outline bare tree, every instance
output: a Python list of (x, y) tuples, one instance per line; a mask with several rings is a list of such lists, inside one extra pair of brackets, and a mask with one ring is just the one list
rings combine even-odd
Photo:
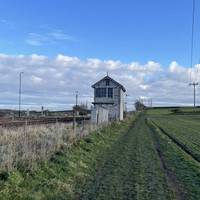
[(138, 111), (141, 111), (145, 109), (146, 107), (141, 101), (137, 100), (136, 100), (134, 104), (135, 105), (135, 109)]

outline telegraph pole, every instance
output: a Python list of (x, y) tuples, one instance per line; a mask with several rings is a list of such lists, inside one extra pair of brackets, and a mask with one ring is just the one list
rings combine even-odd
[(194, 109), (196, 105), (196, 86), (200, 85), (199, 84), (198, 82), (193, 82), (188, 85), (193, 86), (194, 90), (193, 92), (194, 96)]
[(76, 108), (78, 104), (78, 91), (76, 91)]
[(130, 95), (126, 94), (125, 95), (126, 99), (125, 97), (125, 109), (127, 113), (127, 97)]
[(76, 91), (76, 99), (75, 106), (73, 112), (73, 129), (75, 133), (76, 125), (76, 118), (78, 110), (77, 105), (78, 107), (78, 91)]
[(19, 114), (18, 112), (19, 116), (20, 119), (21, 116), (21, 100), (22, 86), (21, 87), (22, 79), (22, 74), (25, 72), (20, 72), (19, 75)]

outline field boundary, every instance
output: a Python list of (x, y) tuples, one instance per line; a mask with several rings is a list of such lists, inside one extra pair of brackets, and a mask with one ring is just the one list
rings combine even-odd
[(152, 120), (151, 121), (154, 125), (155, 126), (165, 135), (180, 148), (186, 153), (193, 159), (197, 162), (200, 163), (200, 158), (199, 158), (190, 151), (187, 147), (172, 136), (166, 131), (155, 122)]

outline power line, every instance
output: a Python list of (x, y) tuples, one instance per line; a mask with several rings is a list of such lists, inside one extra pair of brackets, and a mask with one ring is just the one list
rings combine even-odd
[(195, 76), (193, 81), (192, 83), (191, 76), (191, 75), (193, 67), (193, 58), (194, 42), (194, 31), (195, 15), (195, 10), (196, 4), (195, 0), (193, 0), (193, 4), (192, 17), (192, 28), (191, 43), (191, 60), (189, 61), (191, 61), (190, 65), (191, 63), (190, 77), (190, 81), (189, 85), (192, 86), (193, 86), (193, 95), (194, 101), (193, 99), (194, 103), (194, 108), (196, 105), (196, 86), (200, 85), (197, 83), (199, 82), (195, 82)]
[(191, 82), (191, 76), (193, 65), (193, 58), (194, 44), (194, 31), (195, 17), (196, 3), (196, 2), (197, 1), (193, 0), (193, 4), (192, 15), (192, 26), (191, 41), (191, 50), (190, 54), (191, 52), (190, 59), (190, 65), (191, 69), (190, 73), (190, 77), (189, 81)]

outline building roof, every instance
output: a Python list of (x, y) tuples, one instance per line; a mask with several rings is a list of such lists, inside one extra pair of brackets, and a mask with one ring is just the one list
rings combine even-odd
[(96, 88), (94, 87), (101, 82), (101, 81), (106, 80), (108, 79), (112, 81), (117, 85), (125, 92), (126, 92), (126, 90), (123, 85), (122, 85), (118, 82), (113, 79), (107, 75), (108, 76), (106, 76), (94, 84), (93, 83), (92, 88)]

